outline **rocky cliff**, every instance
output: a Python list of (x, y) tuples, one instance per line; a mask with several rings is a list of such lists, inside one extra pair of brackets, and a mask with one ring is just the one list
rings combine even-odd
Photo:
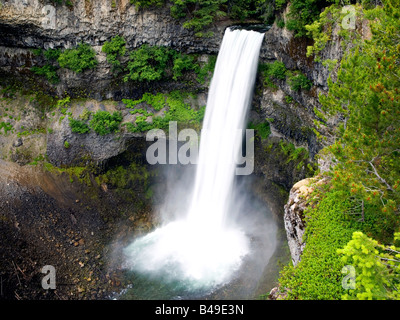
[[(27, 85), (32, 81), (36, 86), (39, 82), (43, 88), (60, 96), (67, 93), (71, 96), (90, 97), (97, 100), (139, 97), (146, 91), (168, 90), (185, 87), (187, 84), (160, 81), (156, 83), (143, 85), (122, 81), (121, 77), (114, 76), (101, 48), (105, 41), (118, 34), (126, 40), (128, 50), (136, 48), (143, 44), (167, 46), (184, 53), (216, 54), (222, 39), (224, 28), (237, 22), (226, 19), (217, 21), (210, 30), (214, 35), (208, 38), (196, 38), (193, 32), (182, 27), (182, 22), (171, 17), (168, 7), (140, 11), (127, 0), (75, 0), (71, 6), (63, 4), (54, 5), (49, 2), (36, 0), (0, 0), (0, 74), (3, 79), (17, 78)], [(295, 38), (292, 33), (277, 27), (275, 23), (266, 33), (260, 56), (260, 62), (283, 61), (288, 69), (301, 71), (314, 82), (311, 90), (293, 91), (285, 81), (280, 81), (277, 89), (272, 90), (261, 85), (260, 79), (252, 118), (261, 121), (269, 119), (273, 135), (284, 137), (298, 146), (304, 146), (309, 149), (311, 157), (321, 148), (310, 129), (315, 118), (314, 107), (319, 107), (318, 94), (325, 91), (328, 74), (328, 68), (306, 57), (306, 46), (312, 44), (312, 40)], [(33, 55), (32, 49), (71, 48), (82, 42), (87, 43), (96, 51), (97, 67), (78, 74), (70, 70), (62, 68), (58, 71), (60, 82), (56, 85), (50, 85), (41, 79), (32, 78), (31, 66), (42, 62), (40, 57)], [(321, 53), (325, 58), (340, 59), (341, 51), (337, 41), (328, 46)], [(196, 90), (208, 91), (206, 87), (197, 84)], [(291, 97), (289, 103), (286, 97)]]

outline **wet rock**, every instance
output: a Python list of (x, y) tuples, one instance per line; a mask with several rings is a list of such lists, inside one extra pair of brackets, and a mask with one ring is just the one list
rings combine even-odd
[(23, 142), (21, 138), (19, 138), (15, 141), (14, 141), (12, 145), (14, 146), (12, 147), (19, 147), (23, 145)]

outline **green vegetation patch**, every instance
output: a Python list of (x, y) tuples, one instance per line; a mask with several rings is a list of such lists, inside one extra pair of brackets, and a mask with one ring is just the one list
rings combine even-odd
[(62, 52), (59, 56), (57, 60), (60, 66), (60, 67), (67, 68), (77, 73), (83, 72), (84, 70), (91, 69), (97, 66), (96, 54), (93, 48), (89, 44), (81, 43), (74, 49), (68, 49)]
[[(337, 250), (343, 247), (351, 238), (354, 230), (344, 214), (349, 205), (345, 199), (350, 195), (342, 191), (328, 193), (325, 197), (322, 193), (319, 194), (320, 200), (315, 209), (309, 209), (304, 213), (306, 218), (306, 229), (303, 240), (306, 244), (300, 261), (295, 268), (292, 265), (285, 267), (281, 273), (280, 282), (281, 288), (290, 288), (286, 291), (288, 299), (311, 300), (333, 300), (340, 299), (345, 292), (341, 284), (342, 278), (345, 276), (340, 272), (345, 264), (337, 253)], [(317, 194), (313, 194), (314, 199)]]
[[(179, 91), (173, 91), (167, 94), (163, 94), (159, 93), (154, 95), (149, 93), (144, 94), (142, 98), (134, 101), (125, 98), (123, 101), (129, 108), (135, 108), (132, 112), (134, 114), (139, 114), (134, 123), (126, 123), (124, 124), (130, 132), (140, 132), (147, 131), (151, 129), (168, 129), (169, 123), (171, 121), (176, 121), (180, 124), (191, 125), (196, 128), (200, 128), (200, 124), (204, 117), (205, 109), (205, 105), (198, 110), (194, 110), (185, 100), (190, 94)], [(151, 107), (156, 110), (165, 109), (162, 115), (156, 116), (149, 112), (140, 108), (136, 108), (137, 105), (142, 102), (146, 102)], [(152, 115), (151, 121), (147, 118)]]
[(118, 131), (123, 118), (121, 112), (116, 111), (111, 114), (107, 111), (100, 110), (92, 115), (92, 118), (89, 123), (90, 126), (97, 134), (102, 135), (113, 133)]
[(105, 42), (103, 46), (102, 47), (102, 51), (106, 53), (106, 58), (108, 62), (112, 65), (113, 71), (113, 72), (117, 72), (122, 71), (121, 64), (119, 58), (124, 56), (126, 52), (126, 42), (123, 37), (122, 37), (118, 35), (114, 37), (109, 41)]
[(248, 126), (249, 129), (254, 129), (257, 135), (259, 135), (262, 139), (266, 139), (270, 135), (271, 131), (269, 122), (267, 121), (263, 122), (261, 122), (257, 124), (250, 123)]
[(69, 119), (69, 123), (71, 128), (71, 130), (73, 133), (84, 134), (89, 132), (90, 130), (89, 126), (87, 125), (85, 121), (81, 120), (74, 119), (70, 117)]

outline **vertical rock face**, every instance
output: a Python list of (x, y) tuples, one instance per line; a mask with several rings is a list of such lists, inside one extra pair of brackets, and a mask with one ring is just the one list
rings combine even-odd
[(306, 203), (308, 196), (313, 190), (313, 188), (308, 186), (312, 179), (305, 179), (296, 183), (292, 188), (289, 195), (289, 199), (284, 208), (284, 223), (287, 235), (288, 243), (291, 254), (293, 265), (297, 265), (299, 261), (305, 245), (303, 241), (303, 237), (305, 229), (304, 212), (307, 205)]
[[(137, 98), (147, 91), (158, 91), (182, 89), (182, 85), (171, 81), (152, 84), (150, 88), (143, 85), (124, 82), (121, 75), (116, 77), (112, 72), (110, 64), (106, 60), (105, 53), (101, 51), (102, 45), (116, 35), (122, 36), (126, 41), (128, 50), (134, 49), (143, 44), (167, 46), (186, 53), (217, 54), (223, 35), (223, 30), (234, 22), (228, 19), (217, 21), (209, 31), (213, 31), (215, 36), (208, 38), (197, 38), (191, 30), (183, 28), (183, 22), (172, 18), (168, 6), (146, 10), (139, 10), (127, 0), (74, 0), (72, 6), (65, 3), (51, 5), (49, 1), (37, 0), (0, 0), (0, 78), (5, 79), (15, 77), (25, 84), (29, 82), (29, 76), (33, 76), (30, 68), (35, 65), (43, 65), (44, 61), (32, 53), (33, 48), (56, 48), (65, 49), (74, 47), (81, 42), (88, 43), (95, 50), (98, 63), (96, 68), (77, 73), (63, 68), (56, 70), (61, 82), (51, 87), (45, 80), (34, 78), (33, 82), (42, 84), (44, 88), (59, 96), (67, 93), (71, 96), (85, 96), (99, 100), (108, 99)], [(313, 88), (308, 91), (303, 90), (293, 91), (284, 79), (278, 83), (276, 89), (262, 87), (256, 96), (255, 115), (257, 121), (269, 119), (272, 135), (290, 141), (297, 147), (308, 148), (311, 159), (321, 148), (312, 130), (316, 117), (313, 109), (319, 107), (318, 94), (325, 91), (329, 73), (327, 68), (306, 55), (307, 45), (312, 45), (311, 40), (295, 38), (292, 32), (279, 28), (274, 24), (265, 35), (260, 55), (261, 62), (283, 61), (288, 69), (302, 71), (313, 83)], [(338, 41), (333, 41), (321, 53), (324, 59), (340, 59), (342, 54)], [(124, 151), (124, 145), (116, 144), (117, 149)], [(199, 90), (206, 90), (205, 86), (200, 86)]]
[(213, 28), (214, 36), (210, 38), (196, 38), (192, 31), (182, 27), (182, 22), (171, 17), (169, 7), (155, 8), (148, 10), (139, 10), (127, 0), (74, 0), (72, 7), (65, 4), (52, 4), (39, 0), (0, 0), (0, 72), (3, 78), (11, 75), (22, 81), (31, 73), (31, 67), (43, 63), (40, 59), (32, 53), (32, 49), (44, 49), (55, 48), (66, 49), (75, 47), (80, 43), (87, 43), (95, 50), (98, 63), (95, 69), (86, 70), (78, 74), (62, 68), (57, 71), (60, 81), (57, 85), (51, 86), (44, 84), (47, 90), (50, 86), (56, 95), (62, 95), (66, 92), (71, 95), (87, 95), (96, 99), (121, 99), (121, 96), (139, 96), (143, 90), (137, 86), (124, 82), (121, 77), (117, 77), (112, 73), (110, 64), (106, 60), (106, 55), (101, 50), (104, 43), (119, 34), (126, 40), (128, 50), (134, 49), (144, 44), (170, 47), (186, 53), (217, 53), (220, 44), (225, 26), (224, 22)]

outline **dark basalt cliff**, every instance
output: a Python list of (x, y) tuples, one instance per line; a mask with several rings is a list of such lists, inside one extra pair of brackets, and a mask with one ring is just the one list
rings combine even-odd
[[(105, 41), (118, 34), (126, 40), (128, 50), (136, 48), (143, 44), (167, 46), (184, 53), (195, 53), (204, 55), (217, 54), (225, 28), (237, 22), (226, 19), (215, 23), (211, 30), (214, 36), (207, 38), (196, 38), (193, 32), (182, 27), (182, 22), (171, 17), (167, 7), (147, 10), (138, 10), (127, 0), (117, 1), (114, 6), (111, 0), (76, 0), (71, 8), (65, 5), (50, 6), (39, 0), (13, 1), (2, 0), (0, 14), (0, 74), (3, 79), (17, 79), (28, 86), (31, 82), (59, 96), (68, 93), (71, 97), (82, 96), (99, 100), (108, 99), (137, 98), (147, 91), (170, 91), (174, 89), (189, 89), (206, 93), (208, 88), (203, 85), (164, 81), (141, 85), (123, 81), (121, 76), (114, 76), (101, 48)], [(306, 48), (313, 42), (308, 39), (298, 39), (285, 29), (280, 29), (274, 24), (266, 33), (260, 55), (260, 62), (283, 61), (288, 69), (299, 70), (314, 82), (310, 91), (293, 91), (285, 81), (280, 82), (277, 89), (266, 88), (262, 86), (262, 79), (258, 79), (256, 94), (250, 118), (257, 121), (269, 119), (273, 135), (284, 137), (298, 146), (303, 146), (308, 148), (312, 157), (321, 149), (311, 129), (315, 118), (314, 107), (319, 107), (318, 94), (325, 90), (329, 73), (327, 68), (306, 57)], [(73, 47), (82, 42), (87, 43), (96, 51), (97, 67), (78, 74), (63, 68), (58, 70), (60, 84), (50, 85), (43, 79), (33, 78), (30, 68), (40, 62), (42, 58), (34, 55), (32, 49), (60, 48), (64, 49)], [(325, 59), (340, 59), (341, 53), (340, 48), (327, 46), (321, 53)], [(289, 103), (284, 97), (292, 97)], [(94, 156), (96, 162), (103, 160)], [(54, 24), (45, 25), (49, 21)]]

